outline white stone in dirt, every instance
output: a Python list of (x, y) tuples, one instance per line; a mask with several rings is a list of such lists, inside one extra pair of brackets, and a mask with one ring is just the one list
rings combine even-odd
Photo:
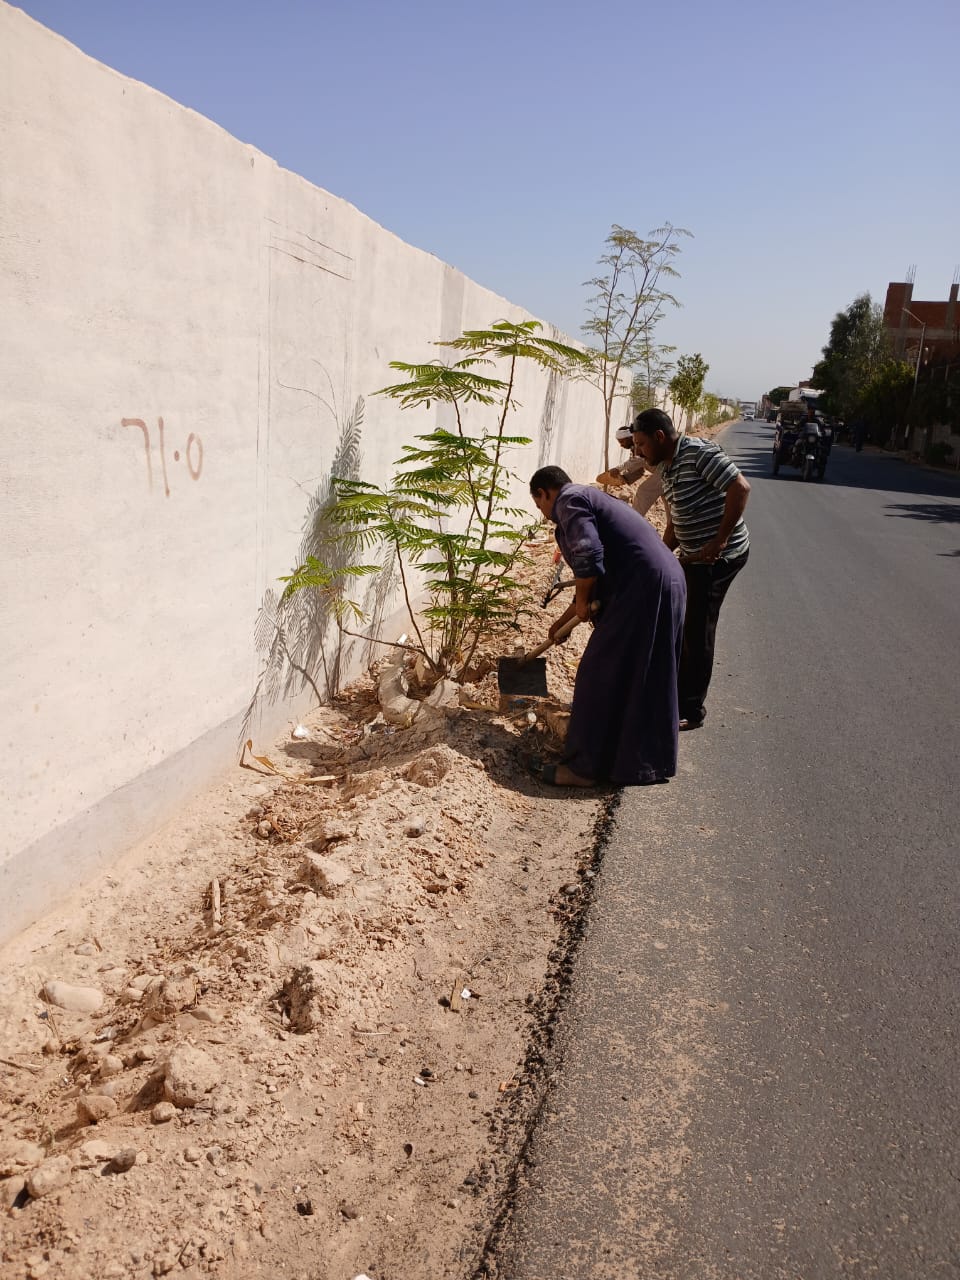
[(167, 1057), (161, 1068), (164, 1082), (164, 1097), (179, 1108), (191, 1108), (200, 1104), (221, 1082), (221, 1069), (211, 1056), (201, 1049), (184, 1045), (176, 1048)]
[(124, 1070), (124, 1064), (122, 1059), (112, 1054), (107, 1054), (100, 1060), (99, 1073), (101, 1077), (107, 1077), (116, 1075), (120, 1073)]
[(351, 869), (338, 859), (332, 858), (324, 854), (306, 852), (298, 872), (298, 879), (326, 897), (333, 897), (350, 883), (352, 876)]
[(41, 1198), (65, 1185), (69, 1180), (71, 1172), (71, 1162), (68, 1156), (62, 1155), (47, 1159), (27, 1176), (26, 1183), (28, 1194), (34, 1198)]
[(0, 1142), (0, 1176), (5, 1177), (14, 1175), (39, 1165), (45, 1157), (44, 1147), (29, 1141), (10, 1138)]
[(158, 1125), (172, 1121), (177, 1115), (177, 1109), (170, 1101), (161, 1101), (154, 1106), (151, 1111), (151, 1120), (153, 1124)]
[(104, 1164), (113, 1159), (117, 1151), (116, 1143), (98, 1139), (92, 1139), (81, 1144), (74, 1155), (76, 1166), (82, 1169), (86, 1169)]
[(43, 985), (43, 997), (47, 1002), (67, 1011), (81, 1013), (93, 1013), (100, 1009), (104, 1001), (104, 994), (99, 988), (78, 986), (57, 980), (50, 980)]
[(83, 1094), (77, 1101), (78, 1116), (83, 1123), (94, 1123), (111, 1118), (118, 1113), (118, 1105), (115, 1099), (101, 1094)]

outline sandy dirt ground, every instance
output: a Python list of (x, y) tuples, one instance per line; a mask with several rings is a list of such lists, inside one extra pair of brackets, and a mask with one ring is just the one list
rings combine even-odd
[[(548, 658), (549, 701), (502, 707), (493, 666), (450, 706), (406, 727), (383, 721), (374, 671), (275, 744), (254, 744), (271, 766), (250, 757), (80, 894), (23, 935), (0, 956), (0, 1266), (4, 1278), (295, 1277), (304, 1280), (435, 1280), (476, 1275), (488, 1231), (505, 1199), (531, 1118), (546, 1086), (545, 1055), (570, 950), (594, 872), (597, 832), (614, 795), (551, 789), (529, 778), (524, 753), (559, 744), (585, 626)], [(528, 581), (535, 605), (551, 575), (552, 540), (537, 545)], [(567, 593), (523, 625), (526, 642), (539, 640), (570, 597)]]

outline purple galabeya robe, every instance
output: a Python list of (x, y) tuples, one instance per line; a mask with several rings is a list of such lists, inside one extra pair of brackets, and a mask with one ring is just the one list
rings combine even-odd
[(660, 781), (676, 774), (678, 747), (677, 671), (681, 649), (686, 590), (682, 567), (649, 522), (626, 504), (594, 488), (570, 483), (560, 488), (552, 512), (560, 551), (576, 577), (597, 577), (594, 596), (601, 608), (579, 666), (563, 760), (578, 775), (624, 786)]

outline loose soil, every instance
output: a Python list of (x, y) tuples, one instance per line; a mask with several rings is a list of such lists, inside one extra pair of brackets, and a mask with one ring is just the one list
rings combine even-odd
[[(181, 1277), (430, 1280), (474, 1275), (545, 1083), (544, 1060), (572, 938), (593, 877), (598, 828), (614, 796), (546, 788), (522, 767), (525, 752), (559, 746), (585, 628), (547, 656), (551, 700), (500, 707), (491, 652), (486, 674), (460, 693), (464, 702), (404, 729), (383, 722), (372, 672), (266, 752), (270, 765), (247, 760), (71, 902), (24, 934), (0, 956), (0, 1255), (4, 1277)], [(71, 1013), (41, 997), (51, 979), (100, 991), (104, 1002), (94, 1013)], [(552, 540), (536, 546), (528, 583), (535, 604), (552, 574)], [(569, 599), (567, 594), (522, 624), (525, 646), (536, 642)]]

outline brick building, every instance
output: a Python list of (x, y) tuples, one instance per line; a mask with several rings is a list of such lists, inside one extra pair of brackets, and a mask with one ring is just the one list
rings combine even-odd
[(888, 284), (882, 322), (893, 340), (895, 354), (900, 358), (916, 361), (919, 345), (922, 339), (921, 366), (960, 357), (960, 306), (958, 300), (959, 284), (953, 283), (947, 301), (926, 301), (913, 299), (913, 282), (892, 282)]
[[(913, 299), (913, 282), (892, 282), (888, 284), (882, 323), (892, 339), (894, 354), (914, 366), (919, 386), (942, 380), (953, 385), (960, 369), (960, 285), (953, 283), (947, 301), (930, 301)], [(942, 441), (950, 444), (954, 456), (960, 464), (960, 438), (944, 425), (934, 425), (920, 429), (905, 424), (901, 443), (912, 452), (921, 453), (932, 443)]]

